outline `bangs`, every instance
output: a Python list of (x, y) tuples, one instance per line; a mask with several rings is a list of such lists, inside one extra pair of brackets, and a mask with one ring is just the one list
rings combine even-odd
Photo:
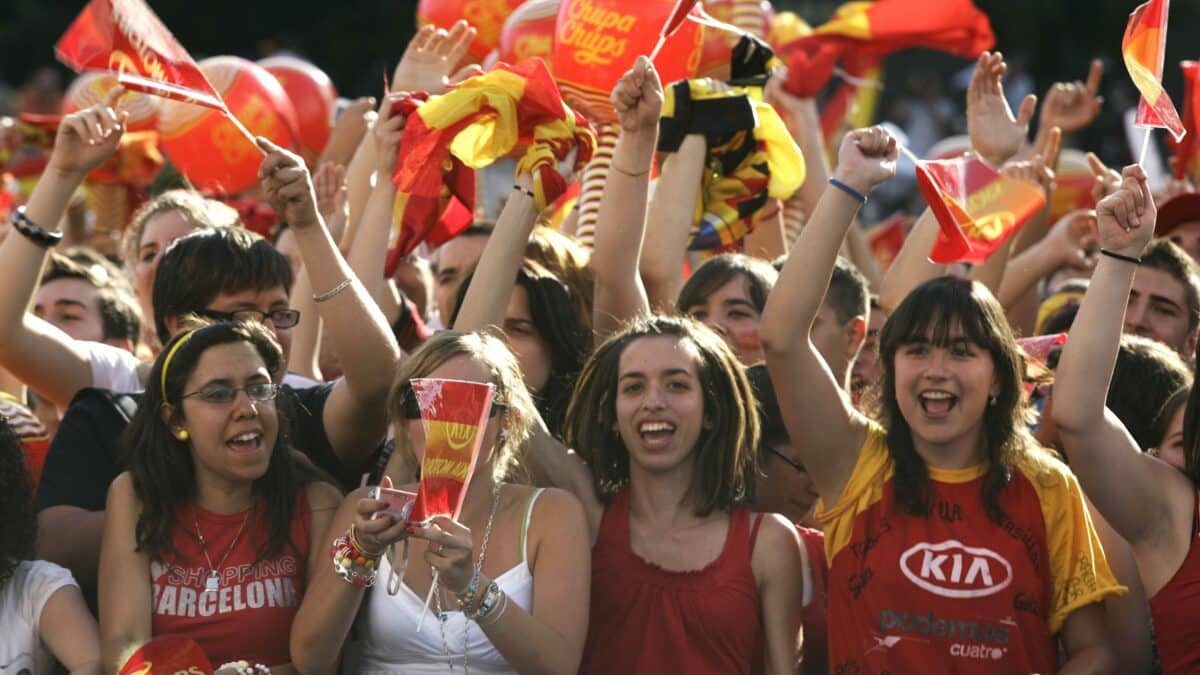
[(941, 348), (961, 339), (992, 352), (1002, 351), (1000, 347), (1005, 338), (1004, 333), (1009, 332), (1007, 323), (1002, 314), (998, 314), (997, 303), (990, 295), (977, 292), (975, 284), (969, 281), (944, 277), (923, 284), (910, 293), (886, 322), (880, 334), (880, 353), (892, 355), (902, 346), (917, 343), (927, 343)]

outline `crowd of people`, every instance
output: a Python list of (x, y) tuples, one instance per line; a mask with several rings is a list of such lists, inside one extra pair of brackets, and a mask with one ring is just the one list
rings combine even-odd
[[(189, 188), (152, 194), (129, 218), (121, 246), (109, 251), (63, 229), (75, 195), (127, 134), (121, 96), (62, 117), (42, 173), (0, 240), (0, 648), (0, 673), (119, 672), (135, 649), (165, 634), (192, 639), (221, 673), (748, 673), (1200, 673), (1200, 397), (1191, 393), (1200, 325), (1200, 197), (1184, 182), (1155, 193), (1139, 164), (1110, 169), (1091, 154), (1093, 207), (1051, 215), (1061, 147), (1100, 113), (1094, 78), (1054, 86), (1033, 130), (1030, 98), (1013, 110), (1001, 84), (1007, 67), (998, 52), (979, 56), (966, 97), (969, 153), (1045, 199), (1043, 208), (978, 265), (943, 265), (929, 260), (941, 224), (930, 208), (914, 220), (890, 265), (872, 255), (858, 210), (895, 173), (904, 149), (887, 125), (845, 131), (831, 155), (814, 100), (789, 93), (781, 67), (760, 87), (806, 164), (797, 190), (725, 213), (753, 231), (719, 250), (691, 251), (708, 181), (724, 167), (712, 132), (679, 126), (677, 101), (649, 58), (639, 57), (610, 93), (618, 128), (591, 238), (578, 236), (579, 208), (552, 226), (539, 177), (519, 168), (494, 220), (481, 219), (440, 247), (421, 246), (385, 275), (405, 130), (414, 124), (413, 92), (439, 96), (479, 70), (457, 68), (474, 31), (464, 23), (449, 31), (426, 26), (414, 37), (375, 112), (362, 100), (331, 123), (337, 150), (306, 159), (261, 137), (260, 185), (249, 194), (279, 215), (273, 240), (247, 229), (238, 209)], [(427, 441), (413, 380), (439, 378), (491, 384), (495, 394), (459, 516), (410, 523), (390, 513), (375, 486), (417, 491)], [(568, 161), (559, 163), (563, 182), (579, 181)]]

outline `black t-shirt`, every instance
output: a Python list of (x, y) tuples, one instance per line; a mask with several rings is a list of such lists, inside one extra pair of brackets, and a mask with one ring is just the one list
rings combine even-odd
[[(59, 505), (72, 506), (91, 511), (104, 510), (109, 485), (125, 469), (120, 456), (121, 435), (141, 398), (141, 394), (115, 394), (107, 390), (85, 388), (76, 395), (63, 417), (48, 452), (36, 500), (37, 511)], [(284, 384), (278, 398), (290, 423), (290, 440), (292, 446), (309, 457), (315, 465), (338, 479), (346, 490), (357, 487), (359, 479), (358, 467), (345, 467), (334, 453), (324, 427), (323, 410), (334, 383), (296, 390)]]

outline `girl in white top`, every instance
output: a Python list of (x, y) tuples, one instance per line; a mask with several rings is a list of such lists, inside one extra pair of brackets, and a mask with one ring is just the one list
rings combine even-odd
[[(485, 427), (479, 455), (458, 522), (439, 516), (430, 527), (409, 529), (409, 563), (402, 579), (392, 579), (393, 554), (388, 548), (406, 536), (405, 524), (384, 515), (372, 518), (386, 504), (367, 498), (367, 487), (350, 494), (334, 516), (326, 541), (349, 534), (367, 558), (382, 559), (373, 577), (356, 566), (356, 575), (374, 582), (369, 591), (340, 576), (331, 563), (316, 575), (295, 619), (291, 637), (293, 663), (301, 673), (335, 671), (341, 649), (357, 618), (363, 643), (360, 672), (414, 673), (445, 672), (451, 668), (480, 673), (577, 673), (583, 649), (589, 606), (590, 551), (582, 505), (567, 492), (502, 482), (520, 469), (516, 454), (538, 417), (514, 356), (500, 340), (485, 333), (441, 333), (401, 364), (389, 404), (397, 446), (386, 468), (384, 486), (410, 482), (424, 450), (424, 436), (409, 382), (414, 378), (442, 378), (491, 383), (496, 387), (492, 416)], [(474, 611), (494, 579), (497, 587), (492, 610), (472, 621), (457, 609), (474, 577), (477, 563), (480, 571), (468, 609)], [(436, 571), (440, 580), (420, 633), (416, 629)]]

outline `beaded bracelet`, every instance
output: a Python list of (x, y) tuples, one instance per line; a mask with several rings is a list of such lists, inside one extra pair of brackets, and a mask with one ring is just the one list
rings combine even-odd
[(352, 585), (360, 588), (373, 586), (379, 564), (379, 558), (367, 556), (351, 542), (349, 531), (333, 541), (330, 552), (335, 573), (343, 580)]
[(33, 222), (26, 214), (25, 206), (19, 206), (12, 214), (10, 222), (16, 231), (36, 245), (42, 248), (50, 248), (61, 242), (64, 236), (62, 231), (50, 231)]
[(458, 593), (458, 602), (460, 610), (465, 612), (472, 602), (477, 594), (480, 577), (480, 572), (476, 569), (472, 578), (467, 586), (462, 592)]
[(473, 611), (464, 611), (464, 615), (468, 619), (477, 621), (486, 618), (498, 605), (502, 595), (498, 585), (495, 581), (491, 581), (488, 585), (483, 594), (479, 606)]

